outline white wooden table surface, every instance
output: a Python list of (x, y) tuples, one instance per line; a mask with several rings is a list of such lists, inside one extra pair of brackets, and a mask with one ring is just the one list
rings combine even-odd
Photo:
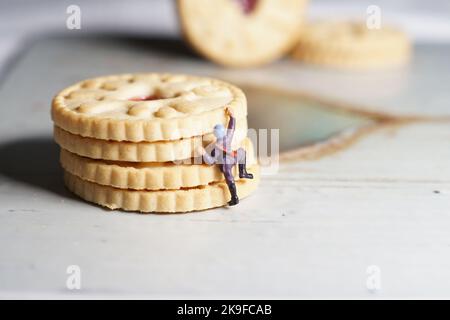
[[(284, 163), (276, 175), (265, 176), (257, 192), (238, 206), (182, 215), (142, 215), (108, 211), (75, 198), (64, 189), (57, 158), (58, 150), (52, 139), (49, 103), (52, 95), (60, 88), (86, 77), (109, 73), (157, 70), (199, 73), (250, 83), (265, 80), (286, 82), (284, 70), (296, 68), (290, 75), (300, 74), (302, 78), (294, 90), (309, 89), (309, 79), (340, 77), (327, 71), (294, 66), (284, 61), (266, 69), (240, 72), (219, 69), (185, 53), (172, 42), (170, 50), (158, 51), (154, 43), (86, 40), (74, 39), (43, 40), (31, 47), (3, 81), (0, 88), (0, 270), (0, 297), (114, 298), (119, 297), (172, 298), (330, 298), (450, 297), (450, 168), (450, 122), (420, 122), (402, 126), (381, 128), (341, 151), (316, 160)], [(442, 91), (447, 76), (435, 68), (436, 60), (427, 68), (416, 64), (411, 70), (421, 70), (424, 87), (407, 87), (412, 81), (374, 104), (404, 115), (410, 113), (436, 116), (449, 113), (449, 90)], [(81, 290), (68, 291), (66, 269), (70, 264), (81, 267)], [(381, 270), (381, 290), (370, 291), (367, 287), (367, 267), (375, 265)], [(448, 46), (422, 48), (422, 54), (432, 50), (433, 56), (448, 57)], [(377, 93), (379, 89), (357, 81), (353, 81), (355, 92)], [(434, 109), (427, 109), (408, 102), (425, 95)], [(331, 97), (334, 93), (329, 82), (321, 89), (318, 81), (314, 88)], [(435, 72), (444, 78), (427, 81)], [(434, 100), (430, 90), (437, 90), (438, 101)], [(449, 70), (448, 61), (444, 59), (442, 69)], [(264, 114), (269, 118), (272, 112), (264, 108)], [(421, 55), (418, 60), (426, 62), (426, 57)], [(386, 79), (397, 76), (389, 72)], [(322, 124), (322, 118), (312, 120)]]

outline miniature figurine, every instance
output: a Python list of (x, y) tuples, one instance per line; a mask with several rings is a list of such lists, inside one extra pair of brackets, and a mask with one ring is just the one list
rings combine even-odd
[(238, 204), (239, 200), (236, 189), (235, 181), (232, 172), (233, 167), (238, 163), (239, 175), (240, 178), (253, 179), (253, 175), (247, 172), (246, 165), (246, 152), (244, 148), (239, 148), (235, 151), (232, 151), (231, 144), (235, 130), (236, 120), (230, 108), (226, 108), (225, 112), (230, 118), (227, 129), (221, 124), (216, 125), (214, 128), (214, 133), (216, 140), (210, 154), (202, 147), (200, 151), (206, 164), (211, 165), (216, 164), (220, 165), (221, 170), (223, 174), (231, 195), (231, 199), (227, 204), (231, 206)]

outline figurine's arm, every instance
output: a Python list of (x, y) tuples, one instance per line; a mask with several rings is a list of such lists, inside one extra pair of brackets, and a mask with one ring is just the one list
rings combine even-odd
[(231, 109), (232, 108), (226, 108), (225, 113), (230, 117), (227, 129), (226, 137), (226, 141), (230, 144), (231, 144), (235, 129), (236, 124), (236, 120)]
[(203, 159), (205, 163), (209, 165), (213, 165), (215, 162), (215, 157), (210, 155), (203, 147), (199, 147), (199, 152), (202, 156)]

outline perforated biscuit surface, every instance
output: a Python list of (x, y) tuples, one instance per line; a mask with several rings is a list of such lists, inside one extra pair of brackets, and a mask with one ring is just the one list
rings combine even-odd
[(199, 135), (211, 132), (214, 125), (220, 123), (225, 124), (227, 120), (224, 111), (225, 107), (230, 107), (238, 117), (246, 115), (246, 102), (245, 97), (241, 90), (227, 83), (214, 79), (182, 75), (160, 74), (133, 74), (111, 76), (87, 80), (81, 82), (64, 90), (53, 99), (52, 116), (56, 125), (69, 132), (83, 136), (109, 140), (138, 142), (147, 141), (172, 140)]

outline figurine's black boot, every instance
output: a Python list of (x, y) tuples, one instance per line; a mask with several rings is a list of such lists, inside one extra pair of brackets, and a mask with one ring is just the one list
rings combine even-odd
[(229, 185), (230, 195), (231, 193), (231, 199), (228, 203), (229, 206), (233, 206), (238, 204), (239, 202), (239, 198), (238, 198), (235, 184), (234, 183)]
[(246, 165), (244, 164), (239, 164), (239, 176), (240, 178), (253, 179), (253, 174), (248, 173), (246, 170)]
[(231, 199), (228, 203), (229, 206), (233, 206), (238, 204), (239, 202), (239, 198), (236, 196), (233, 197), (233, 195)]

